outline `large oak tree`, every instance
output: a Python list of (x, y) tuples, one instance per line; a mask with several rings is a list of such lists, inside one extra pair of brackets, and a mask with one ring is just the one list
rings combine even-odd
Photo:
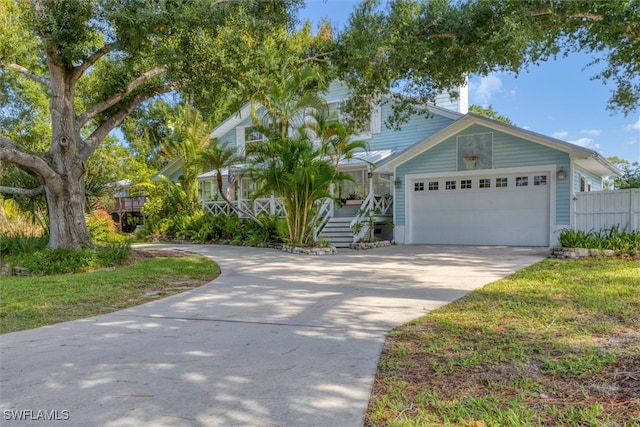
[(49, 215), (49, 248), (66, 247), (76, 248), (92, 244), (85, 222), (85, 181), (88, 160), (112, 130), (146, 101), (173, 91), (183, 92), (212, 109), (223, 107), (230, 108), (230, 101), (245, 99), (252, 92), (251, 83), (262, 67), (261, 61), (262, 39), (274, 29), (289, 26), (299, 0), (195, 0), (184, 2), (136, 0), (0, 0), (0, 81), (2, 105), (0, 109), (0, 160), (5, 168), (8, 163), (31, 177), (30, 187), (0, 186), (1, 193), (29, 196), (46, 195)]

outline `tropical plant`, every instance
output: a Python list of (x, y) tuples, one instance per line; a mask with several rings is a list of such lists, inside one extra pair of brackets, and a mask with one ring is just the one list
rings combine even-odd
[(192, 214), (194, 209), (188, 196), (180, 183), (174, 183), (164, 176), (160, 176), (160, 181), (153, 183), (143, 185), (148, 195), (144, 205), (142, 211), (146, 218), (143, 230), (145, 234), (157, 234), (176, 235), (177, 231), (182, 229), (182, 224), (186, 216)]
[(281, 69), (279, 78), (270, 83), (264, 90), (256, 92), (252, 98), (252, 118), (257, 129), (267, 137), (267, 142), (252, 144), (245, 148), (251, 167), (247, 173), (257, 184), (256, 198), (274, 195), (281, 198), (284, 208), (287, 224), (287, 243), (294, 245), (309, 245), (314, 243), (314, 230), (318, 219), (317, 212), (321, 199), (332, 198), (331, 186), (341, 181), (351, 179), (348, 175), (338, 173), (328, 153), (332, 152), (322, 145), (314, 144), (309, 127), (314, 122), (313, 115), (322, 114), (327, 108), (326, 101), (317, 93), (327, 84), (318, 69), (305, 64), (300, 65), (285, 62)]
[(559, 243), (562, 247), (575, 248), (581, 248), (603, 250), (611, 250), (621, 254), (629, 254), (633, 255), (640, 252), (640, 231), (636, 230), (632, 231), (628, 231), (621, 230), (619, 226), (608, 227), (597, 230), (590, 230), (586, 232), (582, 230), (563, 229), (558, 232), (558, 237)]
[(168, 118), (169, 135), (160, 142), (164, 152), (172, 159), (182, 159), (182, 174), (180, 181), (193, 209), (198, 205), (198, 176), (203, 172), (205, 165), (204, 152), (210, 141), (211, 126), (203, 117), (201, 113), (187, 104), (183, 104), (177, 109), (176, 114)]
[(287, 138), (272, 140), (265, 143), (252, 146), (251, 153), (253, 166), (248, 173), (256, 181), (258, 189), (256, 197), (274, 194), (281, 198), (285, 212), (287, 224), (287, 243), (294, 245), (309, 245), (314, 243), (313, 231), (318, 219), (316, 214), (320, 200), (332, 197), (329, 189), (330, 185), (345, 180), (352, 179), (348, 175), (337, 173), (324, 154), (324, 150), (315, 146), (309, 139), (302, 137), (297, 139)]
[(211, 143), (201, 154), (202, 161), (205, 167), (213, 169), (216, 173), (216, 187), (219, 195), (232, 210), (249, 218), (259, 225), (262, 225), (260, 219), (251, 212), (242, 208), (240, 204), (233, 203), (223, 189), (223, 178), (224, 169), (226, 169), (228, 177), (232, 177), (233, 172), (232, 168), (243, 162), (242, 156), (238, 155), (237, 150), (229, 146), (229, 143), (221, 143), (216, 140), (212, 140)]
[(262, 89), (253, 94), (251, 101), (251, 113), (253, 121), (257, 129), (271, 139), (285, 139), (289, 137), (306, 124), (306, 120), (309, 115), (326, 108), (326, 102), (318, 93), (326, 84), (323, 76), (318, 69), (309, 65), (302, 65), (297, 68), (296, 64), (284, 63), (281, 68), (279, 78), (273, 80)]

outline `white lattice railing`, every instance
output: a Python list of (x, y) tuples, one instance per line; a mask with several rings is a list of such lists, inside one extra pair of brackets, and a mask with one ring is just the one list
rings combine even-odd
[(393, 211), (392, 212), (393, 206), (393, 198), (390, 196), (382, 196), (374, 195), (372, 201), (372, 208), (374, 216), (391, 216)]
[(248, 200), (232, 201), (232, 204), (240, 210), (238, 211), (235, 210), (224, 201), (209, 201), (203, 202), (203, 207), (211, 213), (215, 215), (222, 214), (229, 214), (235, 212), (237, 212), (240, 217), (244, 216), (242, 212), (249, 212), (253, 215), (256, 216), (262, 213), (273, 215), (284, 216), (285, 210), (280, 200), (275, 197), (270, 197), (253, 200), (254, 201)]
[(356, 243), (362, 240), (370, 230), (370, 223), (369, 218), (371, 217), (373, 221), (386, 217), (392, 216), (393, 200), (391, 197), (374, 195), (374, 193), (370, 193), (360, 206), (358, 211), (351, 222), (350, 227), (353, 231), (353, 243)]
[(230, 214), (234, 210), (224, 201), (203, 201), (203, 207), (208, 210), (211, 214), (215, 215), (224, 214)]
[(334, 215), (334, 200), (330, 198), (325, 198), (318, 202), (319, 206), (313, 219), (314, 229), (314, 240), (317, 240), (320, 233), (325, 226), (328, 222)]

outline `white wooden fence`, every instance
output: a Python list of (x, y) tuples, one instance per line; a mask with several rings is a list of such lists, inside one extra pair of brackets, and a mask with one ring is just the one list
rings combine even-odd
[(576, 194), (574, 200), (575, 228), (584, 231), (605, 229), (615, 226), (619, 226), (622, 231), (627, 231), (640, 230), (640, 189), (623, 190), (592, 192), (581, 192)]

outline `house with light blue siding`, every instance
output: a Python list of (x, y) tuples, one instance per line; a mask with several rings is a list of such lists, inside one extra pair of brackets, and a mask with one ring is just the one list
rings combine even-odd
[[(572, 199), (577, 191), (601, 191), (604, 178), (619, 174), (618, 170), (592, 150), (467, 112), (468, 105), (466, 88), (461, 88), (459, 98), (438, 97), (435, 105), (427, 105), (428, 113), (412, 116), (398, 131), (385, 127), (385, 120), (391, 113), (391, 104), (385, 101), (373, 108), (370, 123), (362, 133), (354, 137), (367, 143), (369, 149), (353, 159), (341, 161), (340, 169), (354, 179), (339, 186), (337, 196), (341, 203), (328, 202), (322, 211), (325, 216), (317, 235), (343, 247), (371, 236), (401, 244), (453, 244), (531, 246), (550, 246), (556, 243), (557, 230), (572, 226)], [(215, 128), (211, 137), (237, 148), (241, 155), (247, 143), (261, 143), (262, 135), (253, 132), (249, 104)], [(224, 182), (234, 184), (225, 190), (242, 209), (278, 215), (281, 211), (277, 198), (252, 199), (253, 184), (249, 178), (242, 178), (240, 165), (227, 171)], [(229, 213), (229, 208), (215, 192), (215, 171), (199, 176), (202, 206), (214, 214)], [(324, 96), (331, 109), (338, 111), (341, 102), (349, 96), (348, 88), (336, 81)], [(180, 175), (180, 162), (174, 162), (159, 173), (174, 179)]]

